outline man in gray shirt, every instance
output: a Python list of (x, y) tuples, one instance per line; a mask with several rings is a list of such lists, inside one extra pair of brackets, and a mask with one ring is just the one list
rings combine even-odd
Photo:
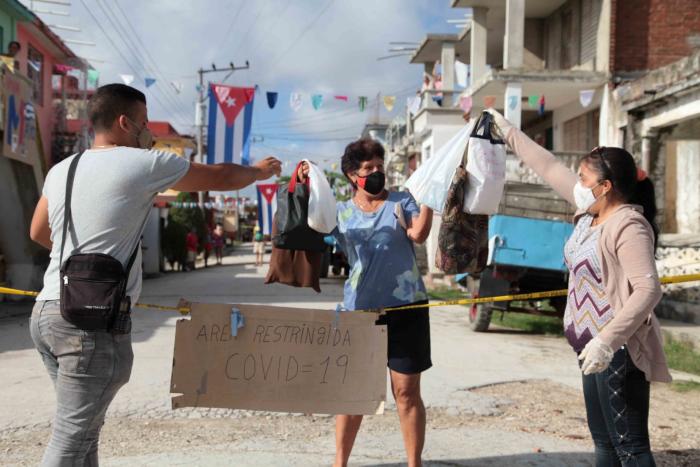
[[(101, 253), (109, 255), (126, 265), (141, 236), (147, 214), (157, 193), (169, 188), (186, 192), (214, 190), (220, 191), (235, 190), (280, 174), (282, 164), (272, 156), (251, 167), (229, 164), (204, 165), (190, 162), (173, 154), (151, 150), (152, 137), (148, 128), (146, 97), (139, 91), (123, 84), (110, 84), (99, 88), (89, 102), (89, 117), (95, 133), (94, 145), (82, 155), (75, 174), (71, 205), (73, 222), (66, 239), (64, 259), (75, 253)], [(49, 266), (31, 318), (31, 336), (54, 383), (57, 400), (57, 408), (51, 439), (46, 449), (42, 466), (98, 465), (98, 439), (107, 408), (120, 388), (129, 380), (133, 359), (130, 334), (82, 330), (65, 320), (60, 314), (60, 259), (67, 175), (73, 156), (53, 167), (48, 175), (32, 221), (30, 236), (34, 241), (51, 250)], [(142, 290), (140, 250), (128, 279), (127, 294), (135, 304)]]

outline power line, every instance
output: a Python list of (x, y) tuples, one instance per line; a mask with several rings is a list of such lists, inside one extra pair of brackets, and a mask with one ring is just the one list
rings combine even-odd
[[(114, 42), (111, 37), (102, 26), (102, 25), (86, 3), (85, 0), (80, 0), (86, 10), (105, 37), (122, 59), (129, 67), (134, 73), (138, 73), (135, 67), (131, 63), (124, 55)], [(159, 96), (154, 95), (155, 100), (164, 108), (167, 106), (157, 97)], [(187, 125), (183, 125), (184, 127), (189, 126)], [(183, 122), (177, 122), (181, 124)]]
[[(127, 21), (133, 32), (133, 36), (138, 44), (135, 43), (130, 35), (119, 19), (118, 15), (114, 11), (108, 2), (103, 2), (102, 0), (98, 0), (97, 3), (123, 42), (128, 48), (132, 48), (137, 56), (136, 58), (141, 61), (141, 66), (144, 72), (151, 74), (158, 75), (161, 80), (168, 82), (160, 75), (154, 60), (148, 55), (153, 63), (149, 67), (148, 62), (139, 50), (148, 54), (148, 49), (139, 38), (137, 33), (131, 24)], [(190, 111), (183, 106), (183, 104), (174, 99), (170, 93), (163, 91), (160, 87), (156, 87), (163, 95), (167, 99), (173, 110), (177, 112), (189, 113)], [(115, 2), (119, 7), (118, 2)]]
[(283, 53), (278, 55), (275, 60), (272, 61), (273, 65), (279, 63), (279, 61), (289, 53), (293, 48), (312, 28), (315, 24), (331, 6), (335, 0), (329, 0), (322, 10), (320, 10), (316, 17), (314, 17), (310, 23), (309, 23), (289, 46)]

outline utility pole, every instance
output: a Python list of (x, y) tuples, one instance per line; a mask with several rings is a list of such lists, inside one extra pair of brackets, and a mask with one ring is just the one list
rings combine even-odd
[[(210, 73), (229, 72), (229, 75), (238, 70), (249, 69), (249, 63), (246, 59), (245, 66), (241, 67), (236, 67), (232, 61), (227, 68), (218, 68), (212, 63), (211, 68), (207, 69), (199, 68), (198, 73), (199, 77), (198, 98), (195, 115), (195, 123), (197, 127), (197, 153), (199, 157), (199, 163), (205, 163), (203, 151), (204, 123), (205, 119), (206, 99), (204, 84), (204, 75)], [(204, 208), (204, 192), (198, 192), (198, 200), (200, 208)]]

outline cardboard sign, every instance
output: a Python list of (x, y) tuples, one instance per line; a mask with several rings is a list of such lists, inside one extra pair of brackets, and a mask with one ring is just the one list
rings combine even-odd
[(15, 159), (28, 164), (34, 165), (40, 162), (39, 145), (39, 130), (36, 112), (32, 97), (32, 88), (26, 80), (10, 73), (5, 73), (3, 77), (3, 83), (5, 95), (4, 124), (3, 155), (9, 158)]
[[(376, 315), (368, 313), (336, 313), (331, 311), (251, 305), (194, 304), (191, 309), (191, 318), (177, 322), (171, 388), (173, 408), (186, 407), (210, 407), (285, 412), (332, 414), (383, 414), (386, 389), (387, 341), (386, 326), (375, 326)], [(241, 318), (244, 325), (237, 329), (236, 323)], [(240, 311), (237, 315), (231, 309)]]

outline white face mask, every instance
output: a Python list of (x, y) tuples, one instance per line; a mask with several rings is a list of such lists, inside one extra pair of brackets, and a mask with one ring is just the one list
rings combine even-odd
[(579, 180), (574, 187), (573, 192), (576, 205), (578, 209), (586, 211), (595, 204), (598, 199), (595, 196), (593, 192), (593, 188), (597, 187), (600, 183), (600, 182), (592, 187), (587, 187), (583, 186)]
[[(153, 142), (153, 137), (151, 131), (145, 126), (143, 126), (139, 133), (130, 133), (137, 138), (137, 143), (139, 148), (144, 149), (151, 149)], [(139, 126), (135, 122), (127, 117), (130, 122), (136, 126)]]

